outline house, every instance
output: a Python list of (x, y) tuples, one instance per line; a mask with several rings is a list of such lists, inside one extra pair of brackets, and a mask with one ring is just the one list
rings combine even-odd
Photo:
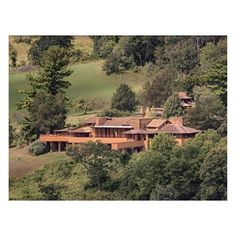
[(95, 117), (97, 118), (88, 119), (83, 126), (75, 128), (66, 128), (59, 130), (54, 130), (53, 134), (40, 135), (39, 140), (47, 143), (53, 151), (61, 151), (65, 149), (66, 145), (71, 144), (77, 144), (86, 143), (90, 141), (94, 142), (98, 140), (107, 145), (113, 150), (130, 151), (136, 151), (147, 150), (150, 145), (150, 140), (156, 135), (162, 132), (170, 134), (175, 137), (178, 144), (182, 145), (187, 140), (194, 137), (200, 131), (193, 128), (183, 126), (183, 122), (182, 118), (178, 117), (168, 119), (164, 119), (139, 117)]
[(181, 101), (181, 106), (184, 108), (191, 108), (195, 105), (192, 97), (188, 96), (187, 93), (188, 92), (180, 92), (178, 93), (178, 97)]

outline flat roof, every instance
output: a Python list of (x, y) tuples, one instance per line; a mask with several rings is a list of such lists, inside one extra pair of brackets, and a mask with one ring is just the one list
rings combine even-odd
[(132, 126), (128, 125), (117, 125), (119, 126), (111, 125), (95, 125), (94, 128), (134, 128)]
[(158, 130), (131, 130), (123, 132), (123, 134), (157, 134), (158, 132)]

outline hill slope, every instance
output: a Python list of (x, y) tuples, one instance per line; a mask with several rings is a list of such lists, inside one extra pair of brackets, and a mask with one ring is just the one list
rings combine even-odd
[[(116, 90), (121, 83), (126, 83), (131, 86), (132, 89), (137, 92), (141, 88), (143, 83), (145, 79), (143, 73), (138, 73), (128, 72), (117, 75), (107, 76), (102, 69), (102, 61), (97, 61), (84, 64), (76, 64), (69, 67), (75, 72), (68, 78), (72, 85), (67, 91), (67, 96), (72, 99), (77, 98), (100, 98), (109, 103), (114, 91)], [(9, 106), (10, 116), (16, 109), (15, 104), (24, 97), (24, 94), (20, 94), (17, 90), (25, 89), (26, 85), (26, 73), (21, 72), (19, 73), (14, 73), (10, 74), (9, 79)]]

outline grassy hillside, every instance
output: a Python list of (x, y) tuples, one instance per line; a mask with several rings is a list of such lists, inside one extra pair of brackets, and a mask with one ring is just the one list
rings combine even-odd
[[(142, 85), (144, 80), (144, 76), (140, 73), (127, 72), (117, 75), (107, 76), (102, 69), (102, 61), (97, 61), (84, 64), (75, 64), (70, 67), (74, 72), (68, 79), (72, 85), (67, 91), (67, 96), (72, 99), (80, 97), (87, 98), (100, 98), (109, 103), (113, 93), (121, 83), (128, 83), (136, 92), (140, 89)], [(27, 73), (19, 72), (21, 73), (11, 73), (9, 77), (9, 107), (10, 115), (12, 115), (16, 109), (15, 105), (18, 101), (24, 97), (24, 94), (21, 94), (17, 91), (26, 87), (26, 82), (25, 78)]]
[(69, 157), (66, 156), (64, 152), (59, 153), (57, 152), (53, 153), (49, 153), (36, 157), (33, 156), (28, 153), (28, 145), (27, 147), (21, 148), (10, 148), (9, 151), (9, 177), (15, 179), (21, 178), (27, 176), (47, 164), (52, 163), (59, 160), (69, 160)]

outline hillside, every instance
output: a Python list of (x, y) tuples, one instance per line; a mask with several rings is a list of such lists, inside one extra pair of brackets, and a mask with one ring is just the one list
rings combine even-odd
[[(66, 92), (68, 97), (72, 99), (81, 97), (86, 98), (100, 98), (107, 103), (109, 103), (113, 93), (121, 83), (126, 83), (131, 86), (131, 88), (137, 91), (141, 88), (144, 81), (146, 77), (141, 73), (127, 72), (116, 75), (108, 76), (105, 73), (102, 69), (102, 60), (93, 62), (82, 64), (77, 63), (69, 67), (75, 72), (68, 78), (72, 85)], [(24, 72), (17, 73), (11, 73), (9, 77), (9, 107), (10, 115), (12, 115), (16, 110), (15, 104), (21, 99), (23, 98), (24, 94), (21, 94), (18, 92), (26, 87), (26, 79), (25, 81), (26, 73)]]

